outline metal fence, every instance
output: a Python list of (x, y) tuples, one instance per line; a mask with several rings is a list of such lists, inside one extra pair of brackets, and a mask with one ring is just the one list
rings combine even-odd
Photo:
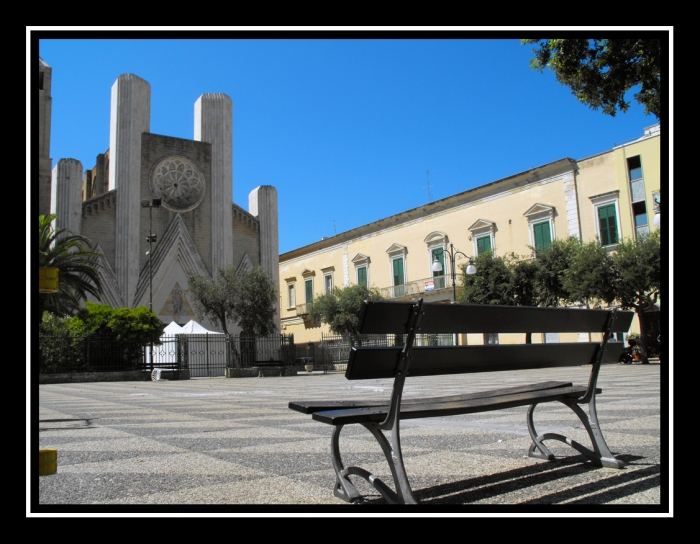
[(40, 373), (45, 374), (80, 372), (111, 372), (141, 370), (147, 370), (144, 345), (120, 341), (110, 338), (55, 336), (39, 335), (39, 365)]
[[(190, 377), (214, 377), (226, 375), (226, 368), (243, 368), (267, 366), (313, 365), (313, 370), (334, 371), (346, 371), (352, 342), (348, 336), (322, 334), (321, 342), (294, 345), (294, 335), (279, 335), (264, 337), (250, 337), (238, 335), (210, 334), (185, 334), (163, 337), (161, 344), (143, 346), (122, 342), (109, 338), (54, 337), (39, 335), (39, 364), (41, 373), (90, 372), (100, 372), (161, 369), (168, 370), (190, 370)], [(403, 345), (406, 335), (362, 335), (360, 343), (364, 346), (386, 346)], [(453, 335), (417, 335), (416, 345), (453, 345)]]
[(293, 336), (278, 335), (263, 337), (251, 337), (239, 335), (209, 334), (183, 334), (165, 338), (160, 346), (154, 346), (153, 365), (157, 368), (168, 368), (168, 365), (177, 365), (178, 368), (189, 369), (191, 377), (210, 377), (225, 376), (227, 368), (241, 368), (265, 366), (290, 366), (294, 364), (294, 349)]

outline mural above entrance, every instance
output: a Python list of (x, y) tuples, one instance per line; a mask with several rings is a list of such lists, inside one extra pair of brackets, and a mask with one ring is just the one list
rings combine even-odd
[(183, 321), (188, 321), (191, 317), (195, 315), (188, 302), (185, 297), (185, 295), (178, 283), (175, 284), (169, 296), (158, 315), (165, 316), (173, 315), (173, 319), (177, 324), (181, 323), (181, 318), (184, 317)]

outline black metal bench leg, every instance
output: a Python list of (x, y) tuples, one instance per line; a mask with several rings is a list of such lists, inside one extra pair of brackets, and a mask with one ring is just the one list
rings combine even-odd
[[(375, 437), (382, 448), (386, 458), (396, 486), (396, 493), (390, 490), (391, 494), (396, 498), (396, 502), (407, 504), (417, 504), (418, 502), (413, 495), (405, 469), (400, 445), (399, 428), (399, 424), (397, 419), (392, 429), (392, 439), (390, 444), (377, 424), (363, 424)], [(390, 498), (381, 493), (390, 502)], [(380, 481), (382, 485), (386, 487), (384, 483)]]
[(347, 467), (343, 465), (339, 447), (339, 437), (343, 424), (335, 427), (332, 439), (332, 465), (336, 475), (336, 480), (334, 488), (334, 495), (347, 502), (354, 503), (360, 503), (364, 502), (361, 495), (348, 477), (352, 475), (361, 477), (369, 483), (391, 504), (416, 504), (417, 500), (413, 496), (408, 480), (399, 447), (394, 449), (376, 424), (361, 424), (372, 433), (381, 447), (387, 460), (397, 489), (396, 493), (380, 479), (365, 469), (355, 466)]
[(339, 425), (335, 427), (332, 438), (331, 450), (332, 456), (332, 465), (336, 475), (336, 482), (334, 488), (334, 496), (351, 503), (362, 503), (362, 497), (349, 479), (349, 471), (344, 467), (340, 453), (339, 446), (339, 438), (343, 425)]
[(542, 435), (538, 435), (535, 429), (533, 415), (536, 404), (530, 405), (527, 415), (527, 422), (528, 430), (533, 441), (528, 451), (528, 456), (541, 459), (554, 460), (555, 456), (544, 444), (544, 440), (557, 440), (565, 443), (577, 450), (597, 466), (616, 468), (623, 468), (625, 463), (616, 459), (610, 451), (603, 437), (598, 421), (593, 398), (589, 403), (590, 417), (582, 410), (575, 399), (561, 402), (570, 407), (579, 418), (588, 432), (594, 450), (589, 449), (568, 437), (555, 433), (546, 433)]

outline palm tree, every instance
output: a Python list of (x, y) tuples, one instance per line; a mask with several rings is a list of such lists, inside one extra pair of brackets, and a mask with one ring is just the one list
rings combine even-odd
[(59, 272), (58, 281), (58, 292), (53, 294), (40, 294), (39, 299), (40, 312), (39, 322), (45, 309), (57, 315), (69, 315), (78, 310), (82, 301), (86, 299), (89, 294), (100, 300), (102, 288), (99, 272), (101, 265), (101, 254), (92, 251), (90, 241), (86, 237), (74, 234), (69, 229), (54, 229), (52, 223), (56, 217), (56, 214), (40, 215), (40, 248), (39, 267), (50, 267), (57, 268)]

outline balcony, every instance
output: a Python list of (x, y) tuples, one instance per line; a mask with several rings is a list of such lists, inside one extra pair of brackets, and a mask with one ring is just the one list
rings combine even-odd
[(312, 303), (305, 303), (303, 304), (296, 304), (296, 315), (299, 316), (306, 316), (309, 312), (310, 309), (312, 305)]
[(447, 277), (443, 275), (412, 281), (399, 285), (381, 288), (380, 291), (383, 297), (387, 299), (391, 299), (408, 297), (420, 295), (426, 293), (430, 293), (451, 288), (448, 284)]

